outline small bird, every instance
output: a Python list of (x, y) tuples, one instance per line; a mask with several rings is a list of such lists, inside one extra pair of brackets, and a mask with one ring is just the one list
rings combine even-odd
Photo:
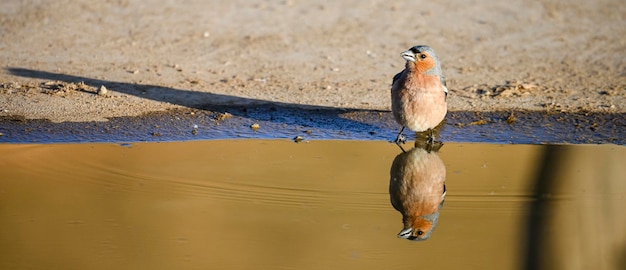
[(439, 211), (443, 205), (446, 193), (445, 181), (446, 179), (446, 169), (442, 160), (438, 157), (437, 152), (438, 148), (431, 150), (423, 148), (419, 145), (407, 152), (400, 153), (394, 160), (390, 170), (389, 194), (392, 206), (402, 214), (403, 228), (397, 236), (401, 238), (416, 241), (429, 239), (437, 224), (439, 216)]
[(412, 130), (419, 133), (429, 130), (428, 142), (432, 143), (434, 140), (434, 134), (433, 129), (443, 121), (447, 112), (447, 106), (446, 102), (448, 91), (439, 60), (434, 51), (431, 47), (424, 45), (417, 45), (402, 53), (401, 56), (406, 60), (405, 69), (393, 77), (391, 92), (392, 113), (395, 119), (402, 127), (395, 140), (396, 143), (404, 143), (406, 140), (402, 134), (405, 128)]

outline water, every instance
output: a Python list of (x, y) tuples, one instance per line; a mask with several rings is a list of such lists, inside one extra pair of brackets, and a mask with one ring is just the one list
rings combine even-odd
[[(395, 144), (373, 141), (315, 141), (296, 143), (286, 140), (215, 140), (181, 142), (114, 144), (0, 144), (0, 269), (386, 269), (626, 269), (626, 176), (626, 147), (613, 145), (510, 145), (447, 143), (437, 152), (406, 148), (406, 155)], [(437, 223), (426, 241), (408, 241), (397, 236), (403, 228), (402, 214), (392, 206), (389, 190), (391, 173), (397, 176), (412, 174), (414, 185), (406, 185), (410, 195), (424, 191), (414, 187), (432, 186), (433, 190), (417, 197), (435, 201), (441, 199), (439, 177), (443, 170), (445, 174), (446, 200), (437, 212)], [(395, 197), (409, 205), (419, 204), (414, 199)]]

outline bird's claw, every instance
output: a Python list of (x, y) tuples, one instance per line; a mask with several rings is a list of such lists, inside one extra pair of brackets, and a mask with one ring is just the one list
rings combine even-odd
[(398, 144), (402, 144), (406, 143), (406, 139), (404, 135), (400, 134), (399, 134), (395, 140), (395, 143)]

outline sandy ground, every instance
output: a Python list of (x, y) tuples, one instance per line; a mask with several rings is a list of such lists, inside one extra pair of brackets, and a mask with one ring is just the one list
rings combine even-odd
[[(389, 90), (392, 76), (403, 68), (404, 62), (399, 53), (416, 44), (430, 44), (440, 56), (450, 91), (449, 108), (453, 111), (525, 110), (626, 112), (626, 7), (621, 0), (471, 1), (299, 1), (295, 0), (265, 1), (254, 0), (204, 1), (111, 0), (107, 1), (67, 0), (6, 0), (0, 3), (0, 116), (19, 115), (31, 119), (48, 119), (54, 121), (101, 121), (113, 116), (129, 116), (180, 107), (200, 108), (212, 105), (248, 105), (270, 101), (290, 106), (304, 105), (389, 110)], [(101, 85), (109, 91), (98, 94)]]

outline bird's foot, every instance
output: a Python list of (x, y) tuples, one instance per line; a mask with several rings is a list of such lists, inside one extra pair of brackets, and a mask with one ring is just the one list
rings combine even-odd
[(429, 136), (427, 139), (427, 144), (431, 144), (435, 143), (435, 141), (434, 136)]
[(399, 133), (396, 139), (395, 138), (395, 143), (399, 145), (399, 144), (403, 144), (406, 143), (406, 139), (404, 135), (400, 134)]
[(400, 143), (404, 144), (406, 142), (406, 138), (404, 137), (403, 132), (405, 128), (404, 126), (403, 126), (397, 136), (395, 140), (395, 143), (399, 145)]

